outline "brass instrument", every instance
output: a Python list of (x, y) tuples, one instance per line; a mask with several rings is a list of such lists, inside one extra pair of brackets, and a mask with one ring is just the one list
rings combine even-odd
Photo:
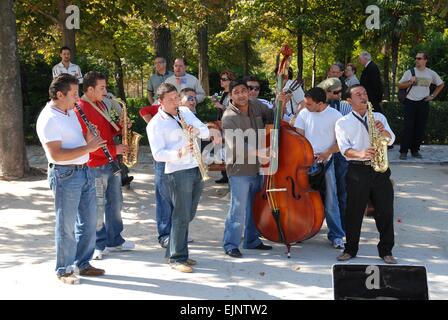
[(142, 135), (128, 129), (128, 125), (127, 108), (126, 104), (120, 99), (116, 98), (112, 98), (121, 105), (122, 109), (123, 124), (122, 135), (122, 143), (128, 146), (128, 152), (123, 154), (123, 163), (129, 168), (130, 168), (136, 165), (138, 161), (139, 142), (142, 137)]
[(193, 150), (192, 152), (194, 157), (198, 164), (199, 169), (202, 177), (202, 180), (205, 181), (209, 179), (207, 167), (204, 162), (203, 160), (201, 151), (198, 143), (196, 138), (191, 134), (188, 131), (188, 125), (185, 121), (180, 112), (178, 108), (177, 110), (179, 121), (185, 134), (187, 138), (187, 141), (193, 144)]
[(369, 101), (368, 104), (367, 116), (368, 122), (368, 127), (370, 139), (370, 147), (375, 149), (375, 156), (371, 160), (371, 165), (374, 171), (382, 173), (386, 171), (389, 167), (388, 158), (388, 143), (390, 142), (390, 138), (382, 135), (378, 131), (375, 126), (375, 121), (373, 113), (373, 106)]

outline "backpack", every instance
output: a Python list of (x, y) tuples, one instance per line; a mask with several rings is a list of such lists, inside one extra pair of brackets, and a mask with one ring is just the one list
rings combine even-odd
[[(404, 103), (405, 100), (408, 94), (412, 88), (414, 84), (411, 85), (411, 86), (406, 89), (399, 89), (398, 92), (398, 99), (400, 103)], [(415, 69), (413, 68), (411, 69), (410, 70), (413, 78), (414, 76), (415, 78)]]

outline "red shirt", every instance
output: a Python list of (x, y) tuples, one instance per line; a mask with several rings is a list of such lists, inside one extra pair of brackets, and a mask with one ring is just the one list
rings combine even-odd
[[(117, 159), (116, 148), (113, 138), (121, 132), (116, 130), (112, 126), (91, 104), (84, 100), (79, 99), (78, 103), (81, 108), (85, 114), (87, 119), (91, 123), (96, 126), (99, 133), (102, 138), (107, 141), (107, 148), (113, 159), (115, 160)], [(108, 164), (108, 160), (101, 147), (99, 149), (89, 154), (89, 160), (86, 164), (90, 167), (96, 167)], [(83, 133), (86, 134), (87, 132), (87, 128), (79, 113), (75, 107), (75, 112), (82, 127)], [(107, 108), (103, 102), (97, 102), (97, 107), (102, 110), (107, 110)]]
[(150, 106), (146, 106), (141, 108), (139, 112), (140, 116), (143, 117), (149, 114), (153, 117), (156, 115), (160, 106), (161, 105), (152, 105)]

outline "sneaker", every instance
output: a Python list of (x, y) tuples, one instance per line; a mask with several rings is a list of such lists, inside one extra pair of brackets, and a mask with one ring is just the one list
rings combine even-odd
[(184, 263), (180, 262), (176, 262), (174, 263), (170, 263), (170, 267), (175, 270), (185, 273), (191, 273), (193, 272), (193, 268), (185, 262)]
[(80, 284), (80, 281), (78, 277), (72, 272), (73, 273), (67, 273), (63, 275), (59, 275), (57, 276), (59, 280), (65, 284), (76, 285), (76, 284)]
[(103, 258), (103, 250), (95, 249), (92, 257), (92, 260), (102, 260)]
[(160, 246), (163, 248), (167, 248), (169, 244), (169, 237), (166, 237), (162, 239), (159, 242)]
[(81, 270), (79, 270), (79, 275), (84, 276), (100, 276), (105, 274), (105, 270), (93, 267), (93, 266), (90, 265), (85, 268)]
[(399, 159), (402, 160), (407, 160), (407, 153), (400, 153)]
[(135, 249), (135, 244), (131, 242), (126, 240), (123, 244), (115, 247), (106, 247), (107, 252), (112, 251), (129, 251)]
[(418, 152), (413, 152), (412, 155), (412, 157), (420, 159), (422, 159), (422, 155)]
[(333, 242), (333, 247), (336, 249), (345, 249), (345, 246), (343, 240), (340, 238), (336, 238)]

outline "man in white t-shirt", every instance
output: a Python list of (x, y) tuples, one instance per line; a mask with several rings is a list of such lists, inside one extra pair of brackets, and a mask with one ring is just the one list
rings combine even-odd
[(308, 139), (314, 149), (315, 161), (324, 163), (326, 171), (325, 174), (325, 197), (324, 202), (325, 214), (328, 230), (329, 228), (328, 237), (335, 249), (343, 249), (344, 245), (343, 238), (345, 235), (342, 227), (341, 216), (339, 208), (337, 192), (333, 154), (339, 151), (336, 140), (335, 131), (335, 124), (342, 116), (337, 110), (328, 106), (326, 102), (326, 93), (322, 88), (316, 87), (308, 90), (304, 97), (305, 108), (299, 113), (294, 125), (297, 131)]
[(62, 74), (65, 73), (69, 74), (77, 78), (79, 84), (83, 84), (83, 76), (81, 72), (81, 70), (79, 66), (75, 64), (70, 62), (71, 56), (71, 52), (70, 48), (64, 46), (60, 50), (61, 62), (54, 66), (52, 70), (53, 79)]
[(72, 109), (78, 97), (78, 79), (68, 74), (62, 74), (53, 80), (49, 89), (50, 100), (39, 115), (36, 126), (37, 133), (44, 149), (49, 163), (48, 174), (48, 179), (55, 198), (54, 202), (56, 217), (55, 235), (56, 243), (56, 274), (61, 281), (68, 284), (76, 284), (80, 281), (73, 273), (75, 265), (79, 270), (79, 274), (85, 276), (98, 276), (104, 274), (104, 270), (95, 268), (89, 264), (95, 248), (96, 212), (96, 194), (93, 172), (85, 165), (89, 159), (89, 153), (105, 145), (101, 137), (93, 137), (90, 133), (84, 138), (80, 124)]
[[(404, 130), (400, 147), (400, 160), (406, 160), (408, 150), (410, 150), (413, 157), (418, 158), (423, 158), (419, 152), (420, 146), (424, 138), (427, 120), (429, 113), (429, 102), (433, 100), (443, 89), (444, 83), (438, 74), (432, 70), (426, 67), (428, 58), (426, 53), (418, 52), (416, 56), (415, 76), (412, 76), (411, 70), (407, 70), (399, 82), (399, 89), (407, 89), (408, 93), (404, 103)], [(432, 95), (430, 93), (430, 85), (434, 83), (437, 87)]]

